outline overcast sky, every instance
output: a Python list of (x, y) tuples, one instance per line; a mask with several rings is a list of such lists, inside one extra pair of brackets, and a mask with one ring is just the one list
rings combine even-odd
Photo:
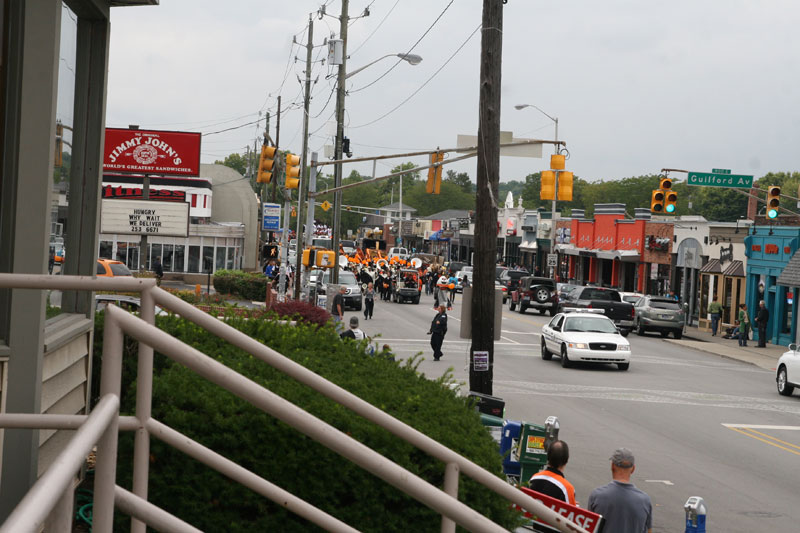
[[(677, 0), (665, 2), (573, 0), (566, 2), (511, 0), (504, 6), (502, 128), (519, 137), (553, 139), (553, 122), (533, 108), (515, 111), (514, 104), (532, 103), (559, 120), (559, 137), (567, 143), (571, 155), (566, 168), (589, 180), (614, 179), (657, 172), (664, 167), (711, 171), (711, 167), (760, 176), (769, 171), (800, 171), (800, 3), (795, 0)], [(281, 122), (280, 148), (301, 152), (301, 87), (306, 51), (291, 41), (306, 42), (309, 13), (314, 13), (314, 44), (338, 32), (341, 0), (327, 0), (327, 17), (315, 16), (322, 0), (161, 0), (160, 6), (113, 8), (107, 108), (107, 125), (209, 132), (257, 121), (259, 111), (272, 113), (271, 133), (274, 137), (277, 95), (282, 95), (285, 112)], [(368, 5), (370, 16), (354, 20), (349, 29), (348, 72), (387, 54), (409, 51), (442, 12), (441, 18), (412, 51), (424, 58), (418, 67), (400, 63), (377, 83), (359, 91), (390, 69), (397, 60), (385, 59), (347, 80), (346, 131), (355, 157), (455, 146), (457, 134), (476, 134), (478, 114), (481, 0), (350, 0), (350, 16), (360, 15)], [(322, 153), (324, 144), (332, 144), (335, 69), (317, 60), (313, 66), (310, 149)], [(258, 131), (251, 125), (203, 138), (203, 163), (252, 146)], [(501, 180), (521, 179), (546, 167), (548, 160), (502, 157)], [(475, 159), (453, 165), (475, 180)], [(353, 168), (371, 174), (371, 165), (346, 165), (345, 175)], [(393, 162), (378, 164), (378, 175), (387, 173)], [(314, 58), (326, 58), (325, 47), (315, 49)], [(394, 112), (389, 112), (419, 88), (419, 92)]]

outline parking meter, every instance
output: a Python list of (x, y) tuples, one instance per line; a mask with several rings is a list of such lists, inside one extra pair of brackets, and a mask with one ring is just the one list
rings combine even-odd
[(549, 449), (550, 444), (558, 440), (558, 434), (560, 425), (557, 417), (553, 416), (549, 416), (545, 422), (545, 450)]
[(686, 517), (686, 522), (685, 533), (706, 533), (706, 518), (707, 510), (704, 501), (701, 497), (693, 496), (688, 499), (684, 506)]
[(682, 304), (682, 309), (684, 314), (685, 320), (685, 325), (691, 325), (691, 318), (689, 314), (689, 304), (685, 302), (685, 303)]

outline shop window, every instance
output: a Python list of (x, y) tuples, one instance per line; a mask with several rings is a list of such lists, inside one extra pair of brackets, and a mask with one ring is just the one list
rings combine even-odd
[(162, 267), (163, 265), (163, 245), (160, 243), (153, 243), (150, 247), (150, 254), (148, 258), (148, 269), (152, 269), (152, 266), (156, 258), (161, 257), (162, 259)]
[(216, 253), (215, 270), (220, 270), (225, 269), (226, 255), (226, 247), (216, 247)]
[(707, 311), (707, 307), (709, 302), (709, 293), (711, 282), (710, 284), (711, 276), (709, 275), (701, 275), (700, 302), (700, 317), (704, 319), (708, 317)]
[(127, 260), (125, 261), (126, 265), (130, 270), (135, 271), (139, 270), (139, 243), (127, 243)]
[(724, 323), (731, 324), (731, 313), (736, 303), (732, 292), (733, 282), (733, 278), (725, 278), (724, 286), (723, 309), (722, 322)]
[(226, 268), (230, 270), (234, 269), (235, 249), (234, 247), (228, 247), (227, 250), (227, 263)]
[(99, 248), (99, 258), (109, 259), (113, 259), (113, 241), (100, 241)]
[(174, 255), (173, 262), (173, 271), (178, 272), (182, 272), (186, 271), (185, 266), (185, 245), (175, 245)]
[(189, 246), (188, 265), (188, 272), (200, 272), (200, 246)]
[(172, 258), (174, 251), (174, 246), (170, 244), (164, 244), (162, 252), (162, 266), (165, 271), (172, 271)]
[(202, 272), (209, 272), (213, 271), (214, 259), (214, 246), (203, 246), (203, 268)]
[(783, 313), (781, 333), (790, 334), (792, 330), (794, 302), (794, 298), (793, 289), (784, 289), (782, 292), (784, 299), (786, 313)]

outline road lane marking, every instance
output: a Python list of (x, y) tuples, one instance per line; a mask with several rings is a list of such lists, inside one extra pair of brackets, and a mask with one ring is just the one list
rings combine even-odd
[(517, 345), (521, 344), (517, 342), (510, 339), (506, 337), (501, 336), (501, 339), (504, 339), (516, 345)]
[(783, 450), (796, 455), (800, 456), (800, 451), (794, 450), (776, 443), (777, 442), (783, 443), (798, 449), (800, 450), (800, 446), (793, 445), (759, 432), (753, 431), (753, 432), (768, 438), (762, 438), (754, 434), (747, 430), (734, 427), (728, 428), (739, 433), (767, 444)]
[(668, 480), (645, 480), (645, 482), (652, 483), (662, 483), (668, 486), (672, 486), (675, 484), (674, 483)]
[(731, 424), (723, 423), (722, 425), (731, 429), (735, 428), (746, 429), (762, 429), (777, 430), (796, 431), (800, 431), (800, 426), (790, 426), (768, 425), (761, 425), (739, 424)]

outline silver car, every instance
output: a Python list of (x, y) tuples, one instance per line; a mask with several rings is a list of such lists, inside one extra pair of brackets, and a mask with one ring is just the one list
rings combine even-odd
[[(350, 307), (360, 311), (363, 306), (363, 296), (361, 288), (352, 272), (349, 271), (339, 270), (338, 284), (347, 287), (344, 296), (344, 300), (345, 308)], [(331, 281), (331, 274), (330, 270), (325, 270), (322, 276), (317, 275), (317, 294), (325, 294), (327, 286)], [(333, 298), (334, 294), (329, 297)]]
[(634, 327), (638, 335), (642, 336), (648, 331), (658, 331), (662, 337), (667, 337), (671, 331), (676, 339), (681, 339), (685, 318), (683, 310), (679, 302), (666, 297), (644, 296), (636, 304), (634, 308), (635, 312)]

